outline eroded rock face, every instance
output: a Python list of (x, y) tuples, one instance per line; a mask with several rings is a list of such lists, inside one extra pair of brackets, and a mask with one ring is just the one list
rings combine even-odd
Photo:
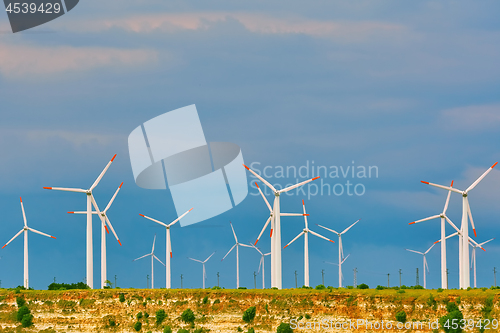
[[(354, 329), (352, 325), (338, 326), (342, 323), (366, 320), (373, 323), (395, 321), (396, 313), (402, 310), (406, 312), (408, 322), (419, 321), (426, 325), (437, 320), (446, 314), (446, 304), (450, 301), (458, 302), (464, 318), (479, 320), (485, 315), (484, 304), (488, 298), (494, 302), (488, 316), (498, 318), (500, 313), (498, 306), (500, 294), (497, 290), (445, 291), (407, 290), (403, 295), (393, 290), (307, 290), (302, 289), (294, 290), (165, 290), (110, 289), (106, 290), (36, 291), (23, 291), (17, 294), (11, 291), (0, 292), (0, 332), (7, 332), (20, 325), (15, 319), (17, 310), (16, 297), (24, 297), (34, 317), (32, 332), (135, 332), (134, 325), (140, 320), (143, 332), (163, 332), (164, 326), (171, 326), (173, 333), (183, 328), (193, 331), (200, 328), (214, 332), (228, 332), (247, 331), (252, 327), (258, 332), (274, 332), (281, 323), (289, 323), (293, 318), (292, 327), (298, 323), (305, 328), (295, 330), (307, 332), (309, 327), (318, 332), (350, 332), (391, 331), (387, 329), (380, 330), (361, 327)], [(243, 322), (242, 313), (251, 306), (256, 306), (256, 316), (252, 323)], [(196, 318), (193, 325), (182, 321), (181, 314), (188, 308), (194, 312)], [(164, 309), (167, 316), (162, 323), (157, 324), (156, 311)], [(425, 326), (422, 330), (416, 329), (411, 332), (430, 332)], [(139, 311), (143, 316), (138, 319)], [(120, 301), (120, 294), (125, 298)]]

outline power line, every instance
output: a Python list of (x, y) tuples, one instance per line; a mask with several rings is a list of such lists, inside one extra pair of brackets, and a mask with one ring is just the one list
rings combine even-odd
[(402, 271), (403, 270), (399, 269), (399, 285), (401, 289), (401, 277)]

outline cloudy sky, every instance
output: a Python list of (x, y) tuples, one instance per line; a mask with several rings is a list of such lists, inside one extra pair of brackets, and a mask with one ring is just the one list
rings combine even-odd
[[(313, 165), (330, 167), (375, 166), (379, 171), (370, 178), (347, 177), (323, 178), (324, 184), (362, 184), (364, 195), (294, 195), (282, 198), (283, 211), (299, 211), (305, 198), (312, 230), (320, 231), (315, 222), (340, 231), (359, 218), (363, 219), (343, 238), (345, 254), (351, 253), (344, 265), (344, 286), (353, 284), (353, 269), (357, 267), (359, 283), (386, 285), (389, 273), (392, 285), (398, 284), (398, 270), (402, 269), (402, 284), (414, 285), (417, 266), (422, 280), (422, 257), (404, 249), (424, 250), (440, 237), (439, 220), (408, 226), (408, 222), (440, 213), (447, 193), (420, 183), (420, 179), (447, 185), (453, 179), (457, 188), (465, 189), (500, 157), (498, 148), (500, 121), (500, 30), (498, 1), (314, 1), (232, 1), (82, 0), (72, 11), (50, 23), (12, 35), (6, 13), (0, 15), (0, 151), (1, 242), (7, 242), (23, 225), (19, 199), (22, 195), (30, 226), (58, 237), (56, 241), (34, 234), (29, 235), (31, 287), (45, 290), (55, 277), (58, 282), (78, 282), (85, 278), (85, 217), (65, 213), (86, 208), (82, 194), (49, 192), (42, 186), (89, 187), (114, 153), (117, 158), (94, 193), (101, 207), (105, 205), (121, 182), (125, 184), (108, 214), (124, 246), (108, 236), (108, 277), (120, 287), (146, 288), (146, 275), (150, 273), (150, 261), (131, 262), (149, 251), (156, 232), (158, 257), (165, 259), (165, 229), (139, 217), (139, 212), (167, 222), (177, 218), (170, 192), (140, 189), (134, 182), (126, 140), (133, 129), (157, 115), (195, 103), (208, 141), (234, 142), (240, 146), (246, 163), (264, 167)], [(241, 242), (254, 242), (269, 214), (262, 199), (251, 194), (236, 208), (195, 226), (173, 229), (172, 287), (180, 287), (180, 274), (184, 275), (183, 287), (201, 287), (201, 266), (186, 257), (202, 259), (217, 251), (207, 265), (208, 286), (216, 285), (219, 271), (221, 287), (236, 287), (235, 254), (221, 259), (234, 242), (228, 221), (232, 221)], [(479, 242), (500, 235), (500, 170), (495, 170), (469, 195)], [(336, 267), (323, 261), (337, 262), (337, 245), (313, 238), (310, 242), (310, 279), (313, 286), (321, 283), (321, 272), (324, 268), (326, 285), (338, 286)], [(20, 237), (0, 251), (0, 277), (2, 288), (23, 285), (22, 242)], [(294, 287), (296, 270), (300, 286), (303, 282), (303, 240), (283, 250), (283, 288)], [(500, 270), (500, 240), (495, 240), (477, 255), (478, 286), (493, 285), (493, 266)], [(253, 272), (258, 269), (259, 254), (250, 248), (240, 250), (240, 285), (254, 288)], [(448, 242), (449, 287), (458, 287), (458, 242), (456, 237)], [(428, 287), (440, 288), (440, 255), (438, 245), (429, 254)], [(283, 219), (282, 240), (285, 244), (303, 229), (302, 218)], [(94, 284), (99, 285), (100, 248), (99, 222), (94, 219)], [(452, 195), (448, 216), (458, 225), (461, 214), (460, 195)], [(165, 269), (156, 265), (155, 286), (165, 287)], [(273, 184), (285, 184), (295, 180), (271, 177)], [(264, 251), (269, 251), (270, 242), (267, 236), (259, 243)], [(266, 264), (266, 281), (270, 285), (270, 260)]]

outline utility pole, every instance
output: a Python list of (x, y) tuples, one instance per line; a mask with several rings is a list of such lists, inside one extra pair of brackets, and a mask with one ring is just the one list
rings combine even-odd
[(254, 272), (254, 289), (258, 289), (256, 287), (256, 275), (257, 275), (255, 271)]
[(297, 290), (297, 270), (295, 270), (295, 287)]
[(354, 283), (353, 287), (356, 288), (357, 288), (357, 268), (354, 268)]
[(402, 271), (403, 270), (399, 269), (399, 285), (401, 289), (401, 277)]
[(181, 281), (181, 289), (183, 289), (183, 274), (180, 275)]
[(390, 288), (390, 275), (388, 272), (387, 276), (388, 274), (388, 288)]
[(419, 286), (419, 272), (417, 267), (416, 270), (416, 286)]
[(219, 282), (219, 272), (217, 272), (217, 286), (220, 287)]
[(449, 273), (447, 268), (446, 271), (446, 283), (449, 289), (448, 280), (448, 275)]
[(117, 283), (116, 285), (117, 281), (116, 283), (117, 279), (117, 275), (114, 276), (115, 284), (115, 290), (117, 287)]
[(496, 268), (495, 266), (493, 270), (494, 272), (494, 283), (495, 289), (497, 285), (496, 284)]
[(149, 289), (149, 275), (147, 275), (147, 289)]
[(324, 270), (323, 268), (321, 272), (322, 274), (322, 284), (324, 287)]

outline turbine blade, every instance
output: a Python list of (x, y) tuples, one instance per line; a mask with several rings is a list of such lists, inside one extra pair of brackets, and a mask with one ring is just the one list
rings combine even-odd
[(152, 253), (151, 251), (152, 255), (154, 253), (155, 243), (156, 237), (156, 233), (154, 236), (154, 239), (152, 247)]
[(206, 263), (216, 252), (215, 250), (203, 263)]
[(305, 226), (306, 229), (308, 229), (308, 223), (307, 218), (308, 214), (306, 212), (305, 204), (304, 200), (302, 200), (303, 206), (303, 211)]
[(260, 180), (274, 192), (277, 192), (277, 190), (268, 182), (267, 181), (252, 170), (250, 168), (243, 164), (244, 167), (249, 171), (257, 178)]
[(141, 216), (152, 221), (162, 225), (166, 227), (168, 227), (168, 225), (162, 222), (147, 216), (146, 216), (142, 214), (138, 214)]
[(297, 213), (281, 213), (280, 211), (280, 216), (309, 216), (309, 214)]
[(405, 250), (416, 253), (423, 255), (424, 253), (421, 252), (408, 249)]
[[(99, 208), (95, 199), (91, 193), (91, 200), (92, 204), (98, 215), (102, 223), (102, 224), (105, 228), (107, 231), (106, 221), (103, 215), (99, 209)], [(109, 234), (109, 231), (108, 232)]]
[(267, 227), (269, 223), (271, 220), (271, 215), (266, 222), (259, 235), (257, 238), (257, 239), (254, 244), (254, 246), (256, 245), (263, 233)]
[(264, 254), (258, 249), (260, 248), (258, 248), (253, 244), (250, 242), (249, 241), (250, 246), (257, 250), (262, 256)]
[(257, 274), (260, 274), (261, 267), (263, 264), (264, 256), (262, 256), (260, 260)]
[(455, 233), (448, 235), (450, 236), (445, 237), (445, 239), (446, 239), (459, 235), (459, 232), (455, 232)]
[(203, 263), (203, 261), (195, 259), (188, 257), (188, 259), (198, 262)]
[(116, 157), (116, 153), (111, 160), (108, 163), (96, 180), (93, 184), (89, 190), (92, 191), (98, 184), (104, 175), (115, 158)]
[[(451, 194), (451, 191), (448, 192), (448, 193), (446, 202), (443, 210), (443, 214), (445, 214), (447, 210), (448, 207)], [(450, 186), (451, 187), (453, 187), (453, 179)]]
[(28, 227), (28, 231), (29, 230), (33, 232), (37, 233), (41, 235), (55, 239), (57, 238), (55, 237), (50, 235), (39, 231), (32, 228)]
[(321, 225), (317, 224), (316, 225), (324, 229), (334, 233), (338, 235), (339, 235), (339, 233), (332, 229), (330, 229)]
[(342, 265), (345, 261), (350, 255), (349, 253), (342, 261), (341, 263)]
[(138, 260), (146, 257), (151, 255), (151, 253), (150, 253), (148, 254), (147, 254), (133, 260), (133, 261), (137, 261)]
[(52, 187), (44, 187), (42, 188), (52, 190), (66, 191), (73, 192), (84, 193), (88, 192), (86, 190), (74, 188), (70, 188)]
[(287, 247), (291, 244), (301, 236), (304, 234), (304, 231), (303, 231), (300, 233), (286, 245), (282, 248), (286, 248)]
[[(438, 218), (441, 216), (439, 215), (435, 215), (430, 217), (429, 217), (419, 220), (412, 222), (408, 223), (411, 224), (409, 225), (422, 222)], [(451, 193), (450, 191), (449, 193)]]
[(435, 243), (430, 246), (430, 248), (423, 254), (426, 254), (434, 247)]
[(23, 218), (24, 222), (24, 226), (27, 227), (27, 221), (24, 208), (22, 199), (20, 196), (20, 202), (22, 210)]
[(238, 243), (238, 240), (235, 232), (231, 222), (230, 221), (230, 225), (235, 239), (236, 243)]
[(420, 181), (425, 184), (426, 184), (440, 188), (450, 191), (457, 192), (455, 193), (463, 194), (463, 192), (459, 190), (454, 188), (441, 185), (428, 182), (424, 181)]
[(476, 232), (475, 227), (472, 216), (469, 203), (467, 196), (465, 199), (467, 207), (467, 212), (471, 223), (472, 229), (473, 227), (474, 236), (477, 237), (477, 236)]
[(222, 261), (226, 258), (229, 253), (235, 248), (237, 244), (236, 244), (231, 247), (231, 248), (221, 260)]
[(495, 239), (496, 238), (493, 238), (489, 240), (479, 244), (481, 246)]
[[(70, 211), (72, 212), (68, 212), (68, 214), (87, 214), (87, 212), (85, 211)], [(92, 210), (92, 214), (98, 214), (97, 212), (93, 211)]]
[[(105, 218), (107, 222), (107, 226), (108, 224), (113, 234), (120, 245), (121, 247), (122, 245), (122, 244), (115, 231), (109, 219), (106, 214)], [(109, 234), (109, 231), (108, 232)]]
[(164, 266), (167, 266), (157, 257), (155, 257), (157, 256), (153, 254), (153, 257), (158, 261)]
[(317, 233), (313, 231), (309, 230), (309, 234), (310, 232), (311, 234), (323, 239), (324, 239), (333, 243), (334, 243), (334, 241)]
[(115, 192), (113, 196), (106, 207), (104, 211), (104, 213), (106, 213), (115, 199), (123, 184), (123, 181)]
[(467, 193), (477, 186), (478, 183), (496, 166), (498, 162), (496, 162), (487, 170), (472, 184), (467, 188), (465, 192)]
[(346, 233), (349, 229), (353, 227), (354, 225), (360, 221), (360, 219), (359, 219), (351, 225), (342, 232), (340, 233), (342, 234)]
[(445, 218), (450, 225), (460, 234), (460, 229), (458, 229), (456, 225), (445, 215)]
[(23, 229), (21, 229), (18, 233), (5, 244), (2, 248), (2, 249), (4, 248), (17, 237), (25, 230)]
[(174, 226), (173, 225), (185, 216), (192, 210), (194, 209), (192, 208), (190, 209), (176, 219), (169, 224), (168, 223), (168, 227)]
[(257, 183), (256, 181), (255, 184), (257, 187), (261, 195), (264, 200), (270, 211), (271, 212), (272, 212), (272, 208), (266, 197), (264, 195)]
[(281, 193), (287, 192), (291, 190), (306, 184), (312, 181), (320, 178), (319, 176), (299, 183), (288, 187), (283, 189), (278, 192)]

